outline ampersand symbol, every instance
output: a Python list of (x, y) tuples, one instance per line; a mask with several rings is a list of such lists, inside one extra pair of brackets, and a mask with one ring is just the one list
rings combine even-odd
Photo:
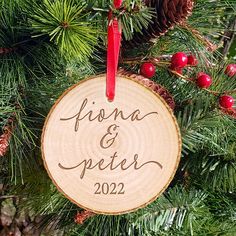
[[(100, 146), (105, 149), (106, 149), (112, 146), (118, 134), (118, 132), (115, 132), (119, 126), (118, 126), (114, 124), (108, 127), (107, 132), (102, 138), (100, 142)], [(113, 133), (114, 132), (116, 133)]]

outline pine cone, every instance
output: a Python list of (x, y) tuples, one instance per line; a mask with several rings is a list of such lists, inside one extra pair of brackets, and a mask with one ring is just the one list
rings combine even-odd
[(148, 42), (152, 39), (166, 34), (168, 30), (173, 28), (177, 24), (183, 23), (192, 12), (193, 7), (194, 3), (194, 0), (144, 0), (144, 4), (156, 10), (156, 16), (152, 20), (153, 23), (149, 24), (148, 29), (143, 29), (142, 33), (135, 33), (132, 40), (123, 42), (123, 46), (127, 48), (132, 47), (138, 46), (140, 44)]

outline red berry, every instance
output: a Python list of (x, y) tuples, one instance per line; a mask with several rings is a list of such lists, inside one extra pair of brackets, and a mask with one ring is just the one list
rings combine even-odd
[(195, 66), (199, 63), (198, 62), (197, 58), (193, 55), (189, 55), (188, 57), (187, 64), (190, 65)]
[(140, 69), (140, 73), (144, 76), (148, 78), (150, 78), (154, 76), (156, 68), (152, 63), (146, 62), (142, 64)]
[(201, 76), (202, 75), (206, 75), (206, 73), (204, 72), (200, 72), (197, 74), (197, 78)]
[(177, 52), (179, 53), (174, 54), (171, 59), (171, 67), (174, 68), (182, 68), (186, 66), (188, 61), (188, 58), (186, 54), (182, 52)]
[(227, 109), (232, 108), (232, 107), (234, 104), (234, 100), (232, 96), (224, 95), (223, 95), (219, 98), (219, 102), (220, 106)]
[(225, 74), (228, 75), (229, 77), (233, 77), (236, 73), (236, 64), (230, 64), (226, 67)]
[(197, 77), (197, 85), (201, 88), (209, 88), (212, 83), (212, 80), (210, 76), (206, 74), (203, 74)]

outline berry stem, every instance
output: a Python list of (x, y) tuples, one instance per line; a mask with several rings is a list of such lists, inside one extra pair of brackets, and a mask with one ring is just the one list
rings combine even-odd
[[(153, 57), (147, 58), (141, 57), (127, 58), (122, 60), (121, 63), (125, 64), (134, 65), (140, 64), (144, 62), (150, 62), (157, 66), (161, 68), (166, 68), (166, 66), (169, 67), (171, 64), (171, 62), (166, 60), (170, 60), (172, 56), (173, 55), (162, 55), (160, 56), (155, 58)], [(202, 88), (202, 89), (211, 94), (217, 97), (221, 94), (234, 94), (236, 93), (236, 89), (227, 91), (221, 92), (216, 91), (205, 88)], [(195, 81), (169, 68), (168, 68), (167, 68), (169, 72), (176, 75), (177, 77), (181, 79), (189, 82), (193, 84), (195, 84)], [(196, 66), (188, 65), (185, 67), (188, 68), (194, 67)], [(160, 60), (163, 59), (163, 61)], [(214, 64), (211, 65), (214, 66)]]
[[(177, 72), (170, 69), (168, 69), (169, 71), (182, 79), (189, 82), (193, 84), (195, 84), (195, 81)], [(201, 88), (204, 90), (216, 96), (218, 96), (222, 93), (215, 91), (204, 88)], [(236, 90), (235, 91), (236, 93)]]
[(223, 92), (226, 94), (232, 94), (236, 93), (236, 89), (227, 91)]

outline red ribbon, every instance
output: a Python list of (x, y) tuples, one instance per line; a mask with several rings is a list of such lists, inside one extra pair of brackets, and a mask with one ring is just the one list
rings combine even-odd
[[(108, 16), (109, 20), (108, 29), (108, 36), (107, 57), (107, 67), (106, 88), (106, 95), (109, 101), (113, 101), (114, 100), (115, 92), (115, 79), (117, 71), (119, 55), (121, 39), (121, 31), (119, 28), (119, 24), (117, 18), (112, 19), (112, 12), (110, 11)], [(116, 9), (121, 7), (122, 1), (123, 0), (114, 0), (114, 6)]]

